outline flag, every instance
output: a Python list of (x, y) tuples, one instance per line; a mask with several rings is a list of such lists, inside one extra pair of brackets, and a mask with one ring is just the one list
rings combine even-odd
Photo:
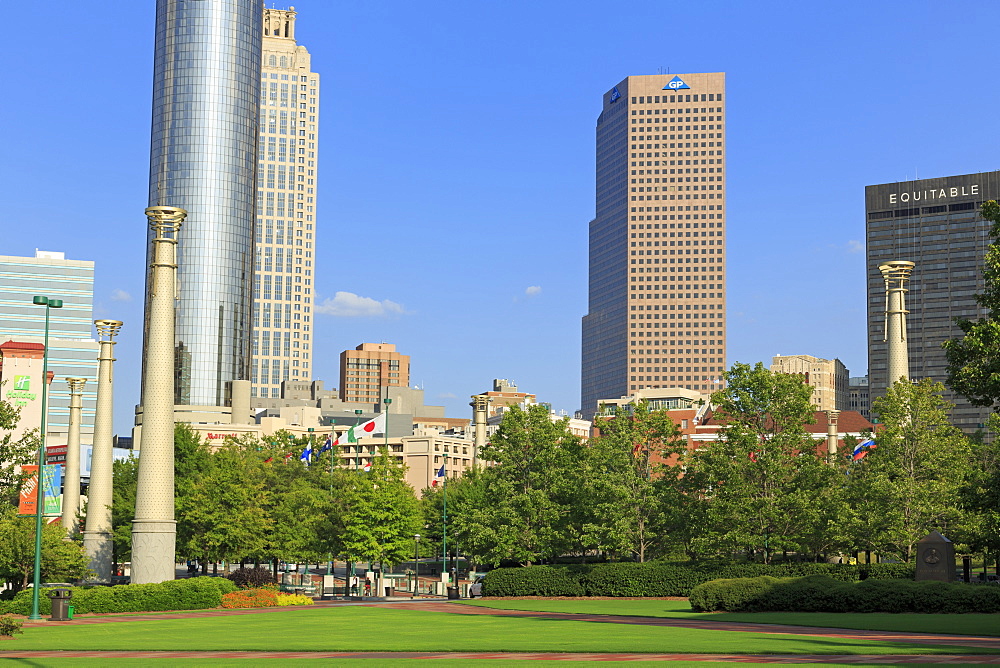
[(431, 485), (434, 487), (438, 486), (439, 482), (443, 484), (446, 474), (444, 465), (443, 464), (437, 472), (436, 471), (435, 477), (432, 481)]
[(320, 451), (320, 453), (326, 452), (332, 449), (333, 445), (332, 440), (332, 436), (328, 435)]
[(372, 463), (370, 461), (366, 463), (365, 463), (363, 467), (363, 471), (366, 473), (370, 472), (372, 467)]
[(372, 436), (378, 433), (384, 434), (386, 429), (386, 415), (383, 413), (373, 419), (361, 424), (351, 427), (339, 437), (332, 445), (345, 445), (357, 443), (359, 438), (363, 436)]
[(305, 448), (299, 458), (302, 461), (308, 464), (311, 458), (313, 450), (311, 444), (307, 444)]
[(858, 461), (864, 458), (868, 453), (868, 449), (875, 449), (877, 446), (873, 438), (869, 438), (857, 444), (854, 449), (852, 459), (854, 461)]
[(273, 457), (268, 457), (265, 461), (264, 459), (264, 463), (270, 463), (273, 461)]
[(294, 453), (286, 453), (284, 457), (285, 464), (292, 456), (293, 458), (294, 454)]

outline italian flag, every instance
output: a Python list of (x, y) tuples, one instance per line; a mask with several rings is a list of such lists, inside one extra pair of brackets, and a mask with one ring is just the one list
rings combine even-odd
[(384, 434), (386, 430), (386, 414), (384, 412), (375, 418), (367, 422), (352, 427), (339, 436), (337, 440), (332, 444), (341, 446), (357, 443), (360, 437), (372, 436), (378, 433)]

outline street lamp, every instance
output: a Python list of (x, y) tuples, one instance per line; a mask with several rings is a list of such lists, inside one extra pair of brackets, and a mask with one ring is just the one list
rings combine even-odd
[(411, 590), (414, 597), (415, 597), (417, 588), (419, 581), (419, 556), (418, 545), (420, 538), (420, 534), (415, 534), (414, 537), (414, 583)]
[(391, 398), (385, 397), (383, 407), (383, 412), (386, 417), (385, 421), (384, 434), (384, 446), (388, 452), (388, 414), (390, 405), (392, 402)]
[(45, 441), (47, 422), (47, 401), (48, 373), (47, 365), (49, 348), (49, 340), (50, 318), (51, 309), (63, 307), (63, 300), (34, 295), (32, 303), (36, 305), (46, 306), (44, 334), (40, 438), (38, 458), (35, 511), (36, 511), (35, 534), (35, 554), (33, 572), (32, 613), (28, 618), (34, 620), (41, 619), (39, 611), (40, 567), (41, 561), (42, 515), (44, 507), (43, 475), (45, 463)]

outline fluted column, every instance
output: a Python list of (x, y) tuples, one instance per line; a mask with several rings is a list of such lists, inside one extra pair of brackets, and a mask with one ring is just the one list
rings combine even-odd
[(836, 457), (838, 448), (839, 434), (838, 425), (840, 410), (833, 409), (826, 411), (828, 424), (827, 433), (827, 446), (828, 458), (831, 463), (836, 461)]
[(879, 266), (885, 282), (886, 294), (886, 310), (885, 339), (887, 343), (887, 365), (888, 369), (887, 388), (902, 379), (908, 383), (909, 375), (908, 344), (905, 299), (908, 281), (915, 264), (908, 261), (893, 261)]
[(176, 528), (174, 516), (174, 398), (175, 369), (174, 350), (175, 341), (176, 261), (177, 235), (187, 213), (183, 209), (167, 206), (156, 206), (145, 209), (152, 232), (152, 262), (147, 286), (146, 313), (147, 329), (143, 352), (142, 425), (135, 515), (132, 532), (132, 560), (131, 583), (154, 583), (174, 579)]
[(490, 400), (489, 395), (472, 395), (473, 400), (470, 404), (473, 408), (474, 432), (473, 467), (477, 466), (481, 448), (485, 446), (486, 442), (487, 420), (487, 413)]
[(82, 407), (82, 392), (87, 379), (76, 377), (67, 377), (66, 381), (70, 390), (69, 419), (65, 471), (63, 486), (63, 502), (61, 524), (70, 537), (76, 534), (79, 528), (78, 519), (80, 500), (80, 434)]
[(115, 337), (122, 325), (121, 321), (104, 319), (94, 320), (100, 341), (97, 396), (87, 511), (84, 533), (84, 548), (89, 561), (89, 568), (93, 571), (98, 582), (110, 582), (112, 571), (112, 547), (113, 449), (113, 370)]

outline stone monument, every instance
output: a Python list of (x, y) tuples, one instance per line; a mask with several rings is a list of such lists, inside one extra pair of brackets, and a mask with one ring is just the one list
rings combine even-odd
[(955, 582), (957, 574), (955, 562), (955, 552), (953, 543), (937, 531), (933, 531), (929, 535), (917, 542), (916, 549), (916, 581), (931, 580), (947, 582)]

